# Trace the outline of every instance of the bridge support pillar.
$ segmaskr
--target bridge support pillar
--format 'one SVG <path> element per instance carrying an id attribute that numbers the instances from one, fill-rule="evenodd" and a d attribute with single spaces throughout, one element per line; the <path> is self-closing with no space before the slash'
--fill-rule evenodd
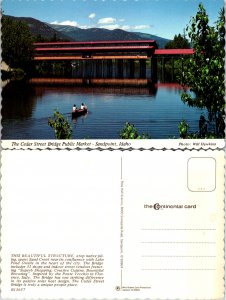
<path id="1" fill-rule="evenodd" d="M 86 62 L 84 59 L 82 62 L 82 78 L 84 78 L 85 80 L 86 76 Z"/>
<path id="2" fill-rule="evenodd" d="M 134 78 L 134 73 L 135 69 L 134 64 L 134 59 L 130 59 L 129 62 L 129 78 Z"/>
<path id="3" fill-rule="evenodd" d="M 172 79 L 174 82 L 174 57 L 172 57 Z"/>
<path id="4" fill-rule="evenodd" d="M 157 58 L 154 54 L 151 59 L 151 74 L 152 82 L 157 82 Z"/>
<path id="5" fill-rule="evenodd" d="M 93 70 L 92 75 L 93 73 L 93 78 L 97 77 L 97 61 L 95 60 L 93 60 L 93 64 L 92 68 Z"/>
<path id="6" fill-rule="evenodd" d="M 129 60 L 127 59 L 128 60 L 124 60 L 123 74 L 123 78 L 129 78 Z"/>
<path id="7" fill-rule="evenodd" d="M 85 78 L 90 78 L 91 76 L 91 61 L 90 60 L 86 60 L 85 63 Z"/>
<path id="8" fill-rule="evenodd" d="M 165 81 L 165 57 L 162 57 L 161 65 L 162 79 L 164 83 Z"/>
<path id="9" fill-rule="evenodd" d="M 113 76 L 113 65 L 112 67 L 113 64 L 111 59 L 109 60 L 107 60 L 107 78 L 112 78 Z"/>
<path id="10" fill-rule="evenodd" d="M 139 62 L 140 66 L 140 78 L 145 78 L 146 76 L 146 60 L 141 59 Z"/>
<path id="11" fill-rule="evenodd" d="M 117 78 L 123 78 L 123 61 L 124 60 L 121 59 L 117 60 Z"/>
<path id="12" fill-rule="evenodd" d="M 83 60 L 81 60 L 81 72 L 82 76 L 80 77 L 85 78 L 85 61 Z"/>
<path id="13" fill-rule="evenodd" d="M 102 74 L 101 78 L 105 78 L 106 76 L 106 60 L 102 60 Z"/>
<path id="14" fill-rule="evenodd" d="M 79 78 L 82 77 L 82 65 L 81 61 L 75 61 L 74 64 L 75 65 L 74 70 L 74 76 L 75 78 Z"/>
<path id="15" fill-rule="evenodd" d="M 108 60 L 104 60 L 103 63 L 103 67 L 104 71 L 103 72 L 103 76 L 104 78 L 108 78 L 108 67 L 109 69 L 108 62 L 109 64 Z"/>
<path id="16" fill-rule="evenodd" d="M 104 78 L 105 76 L 105 60 L 101 60 L 101 78 Z"/>
<path id="17" fill-rule="evenodd" d="M 72 69 L 72 77 L 74 78 L 78 78 L 82 77 L 82 70 L 81 61 L 77 61 L 79 60 L 75 61 L 72 61 L 71 64 L 73 64 Z"/>
<path id="18" fill-rule="evenodd" d="M 102 61 L 97 60 L 99 61 L 96 62 L 96 76 L 97 78 L 101 78 L 102 72 Z"/>
<path id="19" fill-rule="evenodd" d="M 90 78 L 93 78 L 93 60 L 91 60 L 89 61 L 90 69 Z"/>

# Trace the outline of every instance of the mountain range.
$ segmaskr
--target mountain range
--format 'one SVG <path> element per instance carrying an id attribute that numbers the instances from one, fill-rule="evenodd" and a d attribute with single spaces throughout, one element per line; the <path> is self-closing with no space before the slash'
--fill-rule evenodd
<path id="1" fill-rule="evenodd" d="M 166 43 L 168 43 L 170 40 L 155 35 L 147 34 L 139 32 L 129 32 L 124 30 L 118 29 L 111 30 L 100 28 L 81 29 L 81 28 L 66 25 L 63 25 L 47 24 L 57 31 L 65 35 L 66 35 L 72 39 L 78 41 L 87 41 L 94 40 L 92 41 L 105 40 L 137 40 L 152 39 L 156 40 L 157 44 L 158 44 L 159 48 L 164 48 Z"/>
<path id="2" fill-rule="evenodd" d="M 64 40 L 69 40 L 73 41 L 69 37 L 60 32 L 57 31 L 47 24 L 36 19 L 29 17 L 16 17 L 5 15 L 4 14 L 5 17 L 20 21 L 22 21 L 28 24 L 30 31 L 33 36 L 37 36 L 39 35 L 47 39 L 51 39 L 55 35 L 57 38 L 66 41 Z"/>
<path id="3" fill-rule="evenodd" d="M 34 18 L 28 17 L 20 17 L 6 16 L 5 17 L 11 18 L 22 21 L 27 23 L 33 36 L 37 37 L 37 36 L 46 38 L 48 40 L 54 37 L 63 41 L 92 41 L 123 40 L 135 40 L 154 39 L 157 43 L 159 48 L 164 48 L 165 46 L 170 40 L 154 35 L 138 32 L 129 32 L 124 30 L 118 29 L 111 30 L 100 28 L 96 28 L 82 29 L 74 26 L 49 24 L 41 21 Z"/>

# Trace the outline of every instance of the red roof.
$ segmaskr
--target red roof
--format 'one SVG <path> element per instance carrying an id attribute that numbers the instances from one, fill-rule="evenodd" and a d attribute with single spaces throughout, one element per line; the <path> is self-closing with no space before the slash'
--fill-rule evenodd
<path id="1" fill-rule="evenodd" d="M 114 50 L 112 51 L 119 50 L 134 50 L 132 51 L 141 50 L 150 50 L 154 48 L 153 46 L 119 46 L 109 47 L 105 46 L 107 47 L 63 47 L 55 48 L 57 47 L 39 48 L 35 48 L 36 51 L 41 51 L 45 52 L 46 51 L 79 51 L 77 52 L 86 51 L 91 51 L 98 50 L 105 51 Z"/>
<path id="2" fill-rule="evenodd" d="M 50 42 L 34 43 L 35 46 L 53 45 L 88 45 L 109 44 L 128 44 L 135 43 L 139 44 L 146 43 L 156 43 L 156 41 L 154 40 L 117 40 L 113 41 L 93 41 L 69 42 Z"/>
<path id="3" fill-rule="evenodd" d="M 156 55 L 183 55 L 194 54 L 194 50 L 192 49 L 156 49 L 154 53 Z"/>

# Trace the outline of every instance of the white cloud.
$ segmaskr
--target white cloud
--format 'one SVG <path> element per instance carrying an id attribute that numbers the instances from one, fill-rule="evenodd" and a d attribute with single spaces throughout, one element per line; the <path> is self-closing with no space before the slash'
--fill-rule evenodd
<path id="1" fill-rule="evenodd" d="M 109 29 L 109 30 L 120 29 L 128 31 L 141 31 L 154 26 L 146 24 L 136 25 L 129 25 L 121 24 L 126 21 L 123 19 L 118 19 L 111 17 L 107 17 L 97 20 L 99 21 L 95 24 L 78 25 L 80 24 L 77 21 L 73 21 L 67 20 L 59 22 L 60 21 L 55 21 L 50 24 L 62 25 L 66 25 L 71 26 L 78 27 L 82 29 L 86 29 L 95 27 Z M 96 18 L 96 13 L 92 13 L 88 16 L 90 20 Z"/>
<path id="2" fill-rule="evenodd" d="M 122 18 L 118 19 L 111 17 L 106 17 L 98 20 L 97 25 L 100 28 L 104 28 L 112 30 L 115 29 L 120 29 L 130 31 L 143 30 L 148 29 L 152 26 L 146 24 L 136 25 L 129 25 L 121 24 L 125 22 L 125 19 Z"/>
<path id="3" fill-rule="evenodd" d="M 150 28 L 150 25 L 133 25 L 135 26 L 129 25 L 125 25 L 113 24 L 109 24 L 107 25 L 103 25 L 99 26 L 99 28 L 103 28 L 111 30 L 118 29 L 126 30 L 127 31 L 131 31 L 142 30 Z"/>
<path id="4" fill-rule="evenodd" d="M 100 26 L 98 27 L 100 28 L 109 29 L 110 30 L 119 29 L 120 27 L 120 25 L 116 24 L 108 24 L 110 25 Z"/>
<path id="5" fill-rule="evenodd" d="M 96 17 L 96 14 L 95 13 L 91 13 L 88 17 L 88 18 L 92 19 Z"/>
<path id="6" fill-rule="evenodd" d="M 128 25 L 124 25 L 119 27 L 121 28 L 119 29 L 126 30 L 130 30 L 130 26 Z"/>
<path id="7" fill-rule="evenodd" d="M 117 21 L 116 20 L 115 18 L 107 17 L 105 18 L 103 18 L 99 19 L 97 24 L 113 24 Z"/>
<path id="8" fill-rule="evenodd" d="M 138 30 L 149 29 L 150 27 L 150 25 L 135 25 L 137 26 L 132 26 L 133 31 L 134 30 Z"/>
<path id="9" fill-rule="evenodd" d="M 93 27 L 94 26 L 84 25 L 80 25 L 79 28 L 82 29 L 89 29 Z"/>
<path id="10" fill-rule="evenodd" d="M 59 25 L 66 25 L 70 26 L 79 27 L 79 26 L 78 22 L 74 21 L 67 20 L 65 21 L 60 22 L 56 21 L 50 23 L 52 24 Z"/>

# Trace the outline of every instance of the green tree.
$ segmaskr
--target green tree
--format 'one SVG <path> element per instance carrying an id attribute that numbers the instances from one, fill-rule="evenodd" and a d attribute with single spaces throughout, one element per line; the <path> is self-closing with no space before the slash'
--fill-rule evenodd
<path id="1" fill-rule="evenodd" d="M 49 39 L 48 39 L 40 34 L 37 35 L 33 37 L 35 43 L 48 42 L 49 42 Z"/>
<path id="2" fill-rule="evenodd" d="M 2 60 L 6 62 L 11 68 L 22 68 L 25 72 L 29 72 L 31 68 L 31 63 L 33 58 L 34 52 L 33 43 L 33 39 L 27 24 L 23 22 L 15 20 L 6 16 L 2 16 Z"/>
<path id="3" fill-rule="evenodd" d="M 60 42 L 61 41 L 68 42 L 71 40 L 65 39 L 62 40 L 60 37 L 59 38 L 56 32 L 54 32 L 51 38 L 48 39 L 49 42 Z"/>
<path id="4" fill-rule="evenodd" d="M 208 112 L 208 123 L 214 123 L 214 133 L 216 137 L 224 137 L 224 113 L 225 103 L 224 98 L 225 94 L 224 77 L 224 58 L 225 54 L 224 47 L 225 43 L 224 36 L 225 32 L 224 23 L 225 25 L 224 8 L 220 11 L 218 19 L 214 26 L 209 26 L 209 18 L 203 5 L 199 4 L 198 12 L 195 17 L 192 18 L 186 30 L 191 41 L 191 44 L 195 52 L 192 58 L 191 57 L 185 66 L 182 78 L 182 84 L 191 88 L 182 94 L 182 100 L 190 106 L 193 106 L 201 108 L 206 108 Z"/>
<path id="5" fill-rule="evenodd" d="M 179 35 L 175 35 L 173 40 L 168 42 L 165 46 L 166 49 L 183 49 L 190 48 L 190 46 L 189 42 L 186 37 L 181 35 L 182 34 L 177 34 Z"/>
<path id="6" fill-rule="evenodd" d="M 121 130 L 120 134 L 120 138 L 123 139 L 148 139 L 149 137 L 149 136 L 143 133 L 142 135 L 139 135 L 137 130 L 134 125 L 129 123 L 128 121 L 125 125 L 125 127 Z"/>
<path id="7" fill-rule="evenodd" d="M 48 122 L 49 126 L 53 128 L 54 130 L 56 140 L 57 139 L 71 139 L 72 137 L 72 129 L 70 124 L 69 123 L 60 112 L 56 110 L 54 113 L 53 117 L 49 118 Z"/>
<path id="8" fill-rule="evenodd" d="M 187 138 L 188 134 L 189 125 L 187 124 L 185 120 L 184 120 L 180 122 L 178 126 L 179 133 L 181 138 Z"/>

